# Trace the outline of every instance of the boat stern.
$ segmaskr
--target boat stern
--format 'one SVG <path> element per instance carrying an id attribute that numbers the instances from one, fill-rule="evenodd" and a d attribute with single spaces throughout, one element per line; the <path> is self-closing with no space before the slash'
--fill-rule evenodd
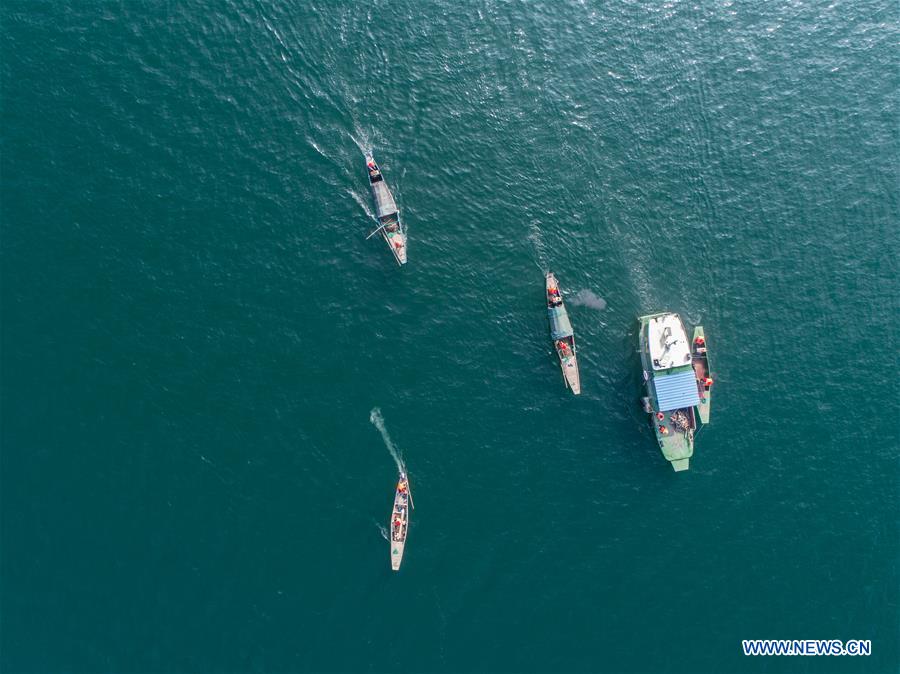
<path id="1" fill-rule="evenodd" d="M 700 404 L 696 408 L 701 424 L 705 425 L 709 424 L 710 418 L 710 394 L 707 390 L 700 400 Z"/>
<path id="2" fill-rule="evenodd" d="M 661 451 L 665 459 L 669 461 L 676 472 L 686 471 L 689 467 L 689 460 L 693 454 L 693 437 L 688 434 L 671 431 L 664 433 L 660 431 L 660 427 L 657 426 L 655 430 L 656 437 Z"/>
<path id="3" fill-rule="evenodd" d="M 406 238 L 404 235 L 403 238 L 402 245 L 398 248 L 395 247 L 395 254 L 399 264 L 403 265 L 407 263 L 407 253 Z"/>
<path id="4" fill-rule="evenodd" d="M 574 395 L 578 395 L 581 393 L 580 376 L 576 357 L 567 358 L 563 365 L 563 371 L 566 382 Z"/>
<path id="5" fill-rule="evenodd" d="M 385 239 L 399 265 L 403 265 L 407 263 L 407 237 L 402 231 L 390 232 L 384 231 Z"/>
<path id="6" fill-rule="evenodd" d="M 679 459 L 671 462 L 673 468 L 675 472 L 687 471 L 689 468 L 689 459 Z"/>
<path id="7" fill-rule="evenodd" d="M 392 541 L 391 546 L 391 566 L 393 571 L 398 571 L 401 565 L 405 543 L 403 542 Z"/>

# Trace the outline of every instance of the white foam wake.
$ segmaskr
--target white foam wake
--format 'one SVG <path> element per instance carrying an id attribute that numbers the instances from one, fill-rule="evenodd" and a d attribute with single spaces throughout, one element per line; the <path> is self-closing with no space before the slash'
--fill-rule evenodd
<path id="1" fill-rule="evenodd" d="M 405 472 L 405 464 L 399 451 L 392 441 L 386 429 L 383 417 L 380 408 L 376 407 L 370 411 L 370 422 L 378 429 L 382 436 L 384 442 L 391 455 L 394 459 L 399 472 Z"/>
<path id="2" fill-rule="evenodd" d="M 368 200 L 365 199 L 352 190 L 348 189 L 347 192 L 354 200 L 365 212 L 372 220 L 376 219 L 374 211 L 371 208 Z"/>
<path id="3" fill-rule="evenodd" d="M 356 122 L 354 125 L 354 133 L 349 133 L 350 137 L 364 155 L 372 153 L 372 143 L 367 132 Z"/>
<path id="4" fill-rule="evenodd" d="M 537 223 L 532 222 L 529 225 L 530 232 L 527 237 L 532 245 L 533 258 L 535 263 L 545 276 L 549 269 L 547 261 L 546 247 L 543 240 L 541 229 Z"/>

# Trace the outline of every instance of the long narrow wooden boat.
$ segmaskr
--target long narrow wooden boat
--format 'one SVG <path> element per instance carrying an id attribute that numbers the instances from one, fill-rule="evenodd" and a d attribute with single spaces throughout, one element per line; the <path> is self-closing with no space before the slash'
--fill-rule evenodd
<path id="1" fill-rule="evenodd" d="M 403 266 L 407 261 L 407 239 L 404 227 L 400 219 L 399 210 L 379 168 L 372 155 L 366 155 L 366 166 L 375 206 L 375 213 L 379 226 L 368 236 L 370 237 L 380 232 L 398 263 Z"/>
<path id="2" fill-rule="evenodd" d="M 555 275 L 549 271 L 546 275 L 546 291 L 551 337 L 554 343 L 554 348 L 558 356 L 565 383 L 575 396 L 581 393 L 581 389 L 574 334 Z"/>
<path id="3" fill-rule="evenodd" d="M 400 472 L 398 481 L 389 528 L 391 549 L 391 566 L 394 571 L 399 570 L 403 557 L 409 522 L 410 496 L 408 479 L 405 472 Z"/>
<path id="4" fill-rule="evenodd" d="M 697 382 L 700 400 L 697 406 L 698 415 L 702 424 L 708 424 L 710 419 L 711 405 L 711 391 L 713 383 L 710 367 L 708 351 L 703 326 L 696 326 L 693 332 L 692 349 L 692 363 Z"/>

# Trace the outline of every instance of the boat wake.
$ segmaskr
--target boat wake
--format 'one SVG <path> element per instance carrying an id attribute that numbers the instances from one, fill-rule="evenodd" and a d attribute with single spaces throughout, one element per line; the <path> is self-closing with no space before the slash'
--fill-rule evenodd
<path id="1" fill-rule="evenodd" d="M 549 266 L 547 260 L 546 246 L 543 240 L 541 229 L 535 222 L 529 225 L 530 232 L 527 237 L 531 243 L 533 256 L 535 263 L 545 276 L 549 270 Z"/>
<path id="2" fill-rule="evenodd" d="M 395 461 L 399 472 L 406 472 L 405 464 L 401 455 L 397 448 L 392 441 L 386 429 L 383 417 L 380 408 L 376 407 L 370 411 L 370 422 L 378 429 L 382 436 L 384 442 L 391 455 Z"/>
<path id="3" fill-rule="evenodd" d="M 348 134 L 353 141 L 364 155 L 372 153 L 372 144 L 365 130 L 360 127 L 358 123 L 354 123 L 354 133 L 350 133 Z"/>
<path id="4" fill-rule="evenodd" d="M 346 190 L 354 200 L 365 212 L 369 217 L 374 220 L 377 219 L 374 212 L 371 208 L 369 202 L 354 191 L 350 189 Z"/>
<path id="5" fill-rule="evenodd" d="M 592 291 L 588 289 L 582 289 L 571 298 L 568 300 L 570 304 L 577 306 L 584 306 L 599 311 L 604 310 L 607 306 L 607 302 Z"/>

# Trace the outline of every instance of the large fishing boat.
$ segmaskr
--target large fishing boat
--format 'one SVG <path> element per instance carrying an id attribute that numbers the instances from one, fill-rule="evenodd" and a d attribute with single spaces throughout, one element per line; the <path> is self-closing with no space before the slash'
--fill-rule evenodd
<path id="1" fill-rule="evenodd" d="M 395 496 L 390 524 L 391 566 L 394 571 L 399 570 L 403 557 L 409 522 L 409 509 L 411 502 L 411 498 L 407 476 L 405 472 L 400 472 Z"/>
<path id="2" fill-rule="evenodd" d="M 546 293 L 551 335 L 560 364 L 566 385 L 576 395 L 580 394 L 581 389 L 574 334 L 556 278 L 552 272 L 547 272 L 546 277 Z"/>
<path id="3" fill-rule="evenodd" d="M 367 170 L 375 206 L 375 214 L 379 224 L 378 228 L 371 233 L 368 238 L 380 232 L 398 263 L 403 266 L 407 261 L 407 241 L 405 231 L 399 216 L 399 210 L 378 166 L 371 155 L 366 155 L 366 162 Z"/>
<path id="4" fill-rule="evenodd" d="M 640 317 L 640 330 L 639 341 L 646 395 L 643 399 L 644 408 L 650 415 L 656 438 L 662 452 L 675 471 L 688 470 L 690 458 L 693 454 L 694 436 L 697 426 L 695 407 L 700 401 L 696 376 L 693 368 L 691 348 L 684 325 L 677 313 L 660 313 Z"/>
<path id="5" fill-rule="evenodd" d="M 708 350 L 703 327 L 697 325 L 693 332 L 692 349 L 692 363 L 697 383 L 700 400 L 697 409 L 701 424 L 705 425 L 709 423 L 711 407 L 711 397 L 713 381 L 711 374 Z"/>

